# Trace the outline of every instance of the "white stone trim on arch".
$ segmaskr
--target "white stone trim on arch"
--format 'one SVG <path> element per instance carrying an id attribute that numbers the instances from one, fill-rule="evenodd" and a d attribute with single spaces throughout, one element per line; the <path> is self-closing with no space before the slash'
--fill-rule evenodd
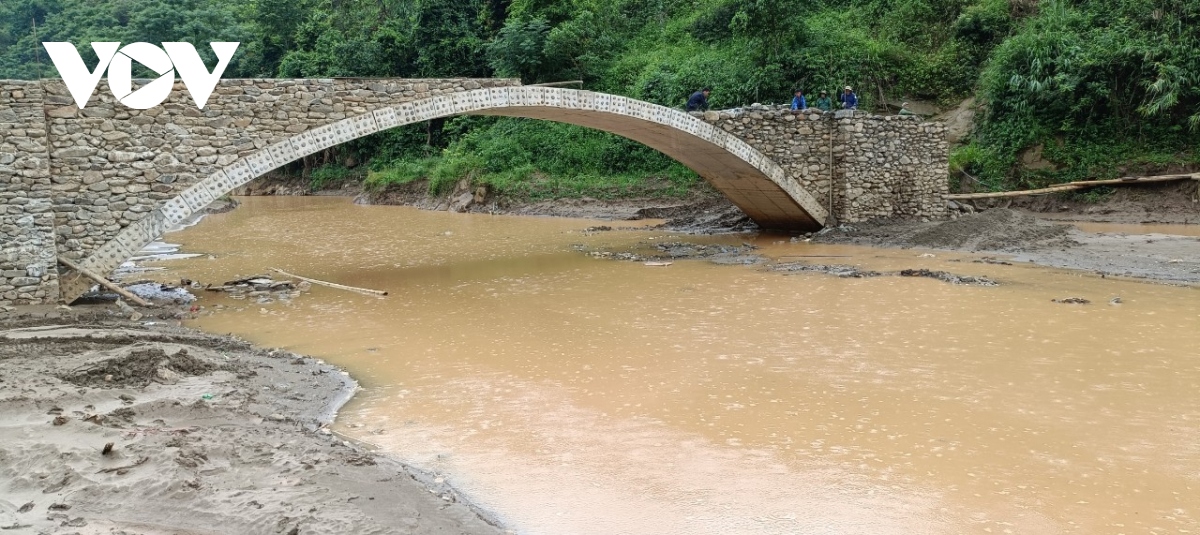
<path id="1" fill-rule="evenodd" d="M 819 227 L 827 215 L 820 203 L 773 161 L 742 140 L 682 111 L 619 96 L 580 90 L 529 86 L 479 89 L 439 95 L 376 110 L 302 132 L 238 160 L 209 175 L 153 211 L 148 217 L 131 224 L 81 262 L 84 267 L 107 273 L 155 239 L 169 226 L 176 224 L 236 188 L 280 166 L 328 148 L 387 129 L 436 118 L 467 114 L 490 114 L 531 117 L 598 128 L 652 145 L 649 129 L 657 128 L 695 147 L 705 147 L 707 160 L 725 160 L 724 170 L 740 165 L 750 173 L 722 178 L 719 171 L 693 168 L 717 187 L 743 185 L 727 194 L 753 218 L 758 214 L 765 226 L 787 225 L 791 217 L 797 229 Z M 684 162 L 690 155 L 657 148 L 672 157 Z M 798 209 L 788 208 L 773 191 L 779 191 Z M 745 188 L 748 179 L 756 189 Z M 603 121 L 607 128 L 592 125 Z"/>

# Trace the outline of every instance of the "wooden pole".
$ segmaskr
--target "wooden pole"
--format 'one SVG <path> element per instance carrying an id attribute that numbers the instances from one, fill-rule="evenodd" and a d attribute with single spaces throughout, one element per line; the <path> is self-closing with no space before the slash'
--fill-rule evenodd
<path id="1" fill-rule="evenodd" d="M 524 87 L 553 87 L 571 85 L 578 85 L 582 86 L 584 82 L 581 80 L 575 80 L 573 81 L 552 82 L 546 83 L 530 84 Z"/>
<path id="2" fill-rule="evenodd" d="M 333 288 L 370 294 L 374 295 L 387 296 L 389 292 L 349 286 L 308 278 L 290 273 L 277 268 L 270 268 L 270 269 L 283 275 L 311 283 L 325 286 Z"/>
<path id="3" fill-rule="evenodd" d="M 147 301 L 123 288 L 122 288 L 96 273 L 79 265 L 72 260 L 59 256 L 58 262 L 79 273 L 93 280 L 103 287 L 112 291 L 132 302 L 140 306 L 147 307 L 152 307 L 155 305 Z"/>

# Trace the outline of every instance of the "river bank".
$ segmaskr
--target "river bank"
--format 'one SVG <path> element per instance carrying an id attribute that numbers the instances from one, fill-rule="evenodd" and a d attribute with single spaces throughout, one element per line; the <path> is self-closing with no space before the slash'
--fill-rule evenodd
<path id="1" fill-rule="evenodd" d="M 1044 219 L 1035 214 L 1003 208 L 995 208 L 949 221 L 930 222 L 884 221 L 840 226 L 804 238 L 817 243 L 858 245 L 894 248 L 919 248 L 1000 255 L 1009 261 L 1091 272 L 1101 276 L 1121 276 L 1167 283 L 1194 284 L 1200 282 L 1200 236 L 1137 233 L 1132 226 L 1128 232 L 1088 232 L 1068 223 Z"/>
<path id="2" fill-rule="evenodd" d="M 349 181 L 314 190 L 307 181 L 296 177 L 269 175 L 237 189 L 234 193 L 240 196 L 352 196 L 357 204 L 370 205 L 409 206 L 425 210 L 502 215 L 540 216 L 620 221 L 655 219 L 669 220 L 669 229 L 700 233 L 738 232 L 757 230 L 757 226 L 739 209 L 713 188 L 702 184 L 684 196 L 657 196 L 621 197 L 600 199 L 591 197 L 544 199 L 513 198 L 498 195 L 483 188 L 473 188 L 461 181 L 452 192 L 441 195 L 430 195 L 428 181 L 415 181 L 407 184 L 391 185 L 381 190 L 364 190 L 361 183 Z"/>
<path id="3" fill-rule="evenodd" d="M 465 501 L 441 478 L 417 470 L 342 439 L 327 428 L 337 410 L 352 396 L 358 384 L 341 370 L 320 361 L 284 351 L 261 349 L 232 337 L 211 335 L 176 326 L 187 310 L 170 308 L 140 309 L 140 321 L 129 321 L 112 306 L 18 307 L 0 315 L 0 460 L 0 528 L 12 533 L 437 533 L 496 534 L 505 532 Z"/>

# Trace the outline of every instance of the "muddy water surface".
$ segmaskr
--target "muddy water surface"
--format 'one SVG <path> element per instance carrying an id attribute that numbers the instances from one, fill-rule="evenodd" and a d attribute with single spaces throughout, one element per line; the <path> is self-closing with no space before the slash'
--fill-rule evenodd
<path id="1" fill-rule="evenodd" d="M 250 198 L 238 209 L 167 237 L 202 258 L 170 262 L 171 274 L 213 283 L 278 267 L 301 275 L 392 292 L 383 299 L 318 287 L 289 306 L 206 296 L 202 304 L 230 307 L 194 322 L 208 331 L 236 333 L 255 342 L 319 356 L 350 369 L 365 388 L 341 414 L 338 430 L 446 477 L 518 532 L 535 534 L 1200 533 L 1200 290 L 1114 280 L 1040 268 L 973 263 L 971 256 L 789 243 L 777 236 L 754 237 L 763 254 L 784 261 L 846 264 L 877 270 L 928 268 L 999 279 L 1001 287 L 956 286 L 930 279 L 891 277 L 844 279 L 820 273 L 789 274 L 689 260 L 662 267 L 588 257 L 571 247 L 616 248 L 678 238 L 648 229 L 587 233 L 593 221 L 432 213 L 397 207 L 365 207 L 329 198 Z M 1090 298 L 1090 305 L 1057 305 L 1051 298 Z M 738 244 L 747 236 L 683 239 Z"/>

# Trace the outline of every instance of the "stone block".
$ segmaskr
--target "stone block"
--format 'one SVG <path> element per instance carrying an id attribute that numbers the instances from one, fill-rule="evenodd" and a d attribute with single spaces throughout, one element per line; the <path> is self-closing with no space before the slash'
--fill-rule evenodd
<path id="1" fill-rule="evenodd" d="M 336 145 L 339 143 L 335 135 L 335 128 L 333 123 L 311 129 L 306 133 L 311 136 L 313 153 Z"/>
<path id="2" fill-rule="evenodd" d="M 213 193 L 216 198 L 219 198 L 230 193 L 236 187 L 241 184 L 237 184 L 222 171 L 217 171 L 202 180 L 200 183 L 206 185 Z"/>
<path id="3" fill-rule="evenodd" d="M 184 200 L 180 195 L 167 201 L 159 210 L 166 222 L 170 225 L 174 225 L 182 221 L 192 214 L 194 211 Z"/>
<path id="4" fill-rule="evenodd" d="M 561 108 L 563 105 L 563 91 L 569 91 L 559 88 L 542 88 L 542 105 L 554 108 Z"/>
<path id="5" fill-rule="evenodd" d="M 164 213 L 160 210 L 153 210 L 145 217 L 136 223 L 130 226 L 136 234 L 140 242 L 139 249 L 159 238 L 169 229 L 170 225 Z"/>
<path id="6" fill-rule="evenodd" d="M 580 90 L 564 89 L 560 95 L 560 107 L 567 109 L 580 109 L 580 102 L 579 98 L 580 94 Z"/>
<path id="7" fill-rule="evenodd" d="M 256 177 L 248 162 L 244 159 L 240 159 L 222 169 L 225 175 L 229 180 L 234 187 L 240 186 L 252 180 Z"/>
<path id="8" fill-rule="evenodd" d="M 471 112 L 478 108 L 475 101 L 474 92 L 469 91 L 465 92 L 455 93 L 451 98 L 451 108 L 455 114 L 461 114 Z"/>
<path id="9" fill-rule="evenodd" d="M 280 166 L 285 165 L 300 158 L 305 155 L 300 153 L 296 150 L 292 140 L 296 137 L 303 136 L 303 134 L 298 135 L 269 146 L 265 149 L 269 154 L 273 162 Z"/>
<path id="10" fill-rule="evenodd" d="M 180 197 L 190 208 L 192 213 L 199 211 L 209 205 L 217 197 L 204 184 L 197 184 L 180 193 Z"/>
<path id="11" fill-rule="evenodd" d="M 94 250 L 85 258 L 79 263 L 84 267 L 100 273 L 107 273 L 119 266 L 125 261 L 133 256 L 138 251 L 129 249 L 126 242 L 119 241 L 111 239 Z"/>
<path id="12" fill-rule="evenodd" d="M 630 105 L 630 100 L 626 97 L 617 95 L 609 96 L 609 112 L 620 115 L 628 115 L 629 113 L 628 109 Z"/>
<path id="13" fill-rule="evenodd" d="M 453 106 L 452 97 L 444 95 L 440 95 L 430 99 L 429 104 L 433 114 L 431 118 L 449 117 L 455 114 Z"/>
<path id="14" fill-rule="evenodd" d="M 399 118 L 394 107 L 385 107 L 374 111 L 375 120 L 380 129 L 383 130 L 393 128 L 399 125 Z"/>
<path id="15" fill-rule="evenodd" d="M 582 110 L 595 110 L 596 108 L 595 101 L 597 94 L 593 92 L 584 90 L 581 90 L 576 93 L 578 108 Z"/>
<path id="16" fill-rule="evenodd" d="M 249 166 L 253 176 L 256 177 L 263 175 L 280 165 L 273 160 L 268 150 L 264 149 L 243 158 Z"/>
<path id="17" fill-rule="evenodd" d="M 355 139 L 369 135 L 377 132 L 381 129 L 375 120 L 374 114 L 368 113 L 348 119 L 350 127 Z"/>
<path id="18" fill-rule="evenodd" d="M 487 90 L 487 96 L 490 108 L 503 108 L 509 106 L 509 88 L 505 87 L 493 88 Z"/>
<path id="19" fill-rule="evenodd" d="M 592 104 L 592 108 L 597 111 L 606 112 L 611 111 L 612 105 L 612 95 L 601 93 L 596 93 L 595 98 Z"/>

